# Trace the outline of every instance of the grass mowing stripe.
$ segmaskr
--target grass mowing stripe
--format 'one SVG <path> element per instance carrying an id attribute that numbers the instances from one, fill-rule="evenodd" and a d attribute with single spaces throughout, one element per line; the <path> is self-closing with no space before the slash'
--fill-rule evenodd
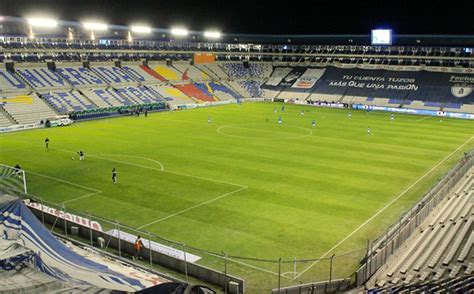
<path id="1" fill-rule="evenodd" d="M 246 189 L 249 187 L 247 187 L 246 186 L 236 190 L 219 196 L 215 198 L 209 200 L 190 207 L 170 215 L 141 226 L 137 229 L 141 229 L 146 227 L 163 221 L 178 215 L 182 214 L 191 210 L 207 204 L 211 203 L 220 199 L 231 195 Z"/>
<path id="2" fill-rule="evenodd" d="M 474 137 L 470 137 L 470 138 L 455 150 L 447 156 L 423 175 L 391 201 L 387 204 L 381 209 L 377 211 L 374 215 L 363 223 L 343 239 L 340 241 L 319 258 L 325 258 L 329 253 L 335 249 L 365 226 L 381 213 L 389 207 L 398 200 L 423 179 L 427 176 L 438 167 L 471 141 Z M 319 261 L 315 261 L 309 266 L 304 270 L 294 277 L 297 278 L 303 274 L 316 264 Z"/>

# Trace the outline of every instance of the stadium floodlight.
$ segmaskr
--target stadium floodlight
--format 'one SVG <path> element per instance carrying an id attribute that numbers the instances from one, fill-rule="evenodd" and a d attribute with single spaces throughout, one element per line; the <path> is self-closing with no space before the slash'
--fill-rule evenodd
<path id="1" fill-rule="evenodd" d="M 28 19 L 27 20 L 29 25 L 30 25 L 33 27 L 54 28 L 57 27 L 58 23 L 57 21 L 53 19 L 41 18 L 30 18 Z"/>
<path id="2" fill-rule="evenodd" d="M 135 33 L 144 33 L 146 34 L 151 33 L 152 29 L 151 27 L 143 26 L 131 26 L 131 31 Z"/>
<path id="3" fill-rule="evenodd" d="M 221 33 L 217 31 L 205 31 L 204 34 L 205 37 L 208 38 L 213 39 L 217 39 L 221 38 Z"/>
<path id="4" fill-rule="evenodd" d="M 171 29 L 171 34 L 177 36 L 187 36 L 189 34 L 188 30 L 181 28 L 175 28 Z"/>
<path id="5" fill-rule="evenodd" d="M 87 23 L 83 23 L 84 28 L 88 30 L 95 31 L 104 31 L 108 29 L 108 25 L 104 23 L 90 22 L 85 22 Z"/>

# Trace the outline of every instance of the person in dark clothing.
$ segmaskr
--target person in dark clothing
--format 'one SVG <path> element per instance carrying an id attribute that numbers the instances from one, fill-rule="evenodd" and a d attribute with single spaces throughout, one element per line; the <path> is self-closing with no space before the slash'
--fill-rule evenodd
<path id="1" fill-rule="evenodd" d="M 49 138 L 46 138 L 45 141 L 45 146 L 47 150 L 49 146 L 49 140 L 50 142 Z"/>
<path id="2" fill-rule="evenodd" d="M 13 167 L 16 169 L 15 174 L 19 177 L 21 177 L 22 173 L 22 169 L 20 165 L 18 164 L 17 164 Z"/>
<path id="3" fill-rule="evenodd" d="M 115 168 L 113 168 L 112 173 L 112 180 L 115 185 L 117 181 L 117 172 Z"/>

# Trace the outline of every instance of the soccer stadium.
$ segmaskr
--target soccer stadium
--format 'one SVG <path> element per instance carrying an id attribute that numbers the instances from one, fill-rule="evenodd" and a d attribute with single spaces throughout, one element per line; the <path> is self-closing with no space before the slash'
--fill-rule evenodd
<path id="1" fill-rule="evenodd" d="M 217 31 L 192 31 L 183 26 L 164 28 L 40 17 L 0 16 L 0 293 L 366 293 L 473 293 L 474 281 L 474 36 L 398 35 L 388 28 L 376 28 L 363 35 L 234 34 Z"/>

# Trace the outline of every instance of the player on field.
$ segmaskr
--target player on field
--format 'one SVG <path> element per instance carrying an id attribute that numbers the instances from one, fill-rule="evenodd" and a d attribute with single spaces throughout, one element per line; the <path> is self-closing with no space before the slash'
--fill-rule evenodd
<path id="1" fill-rule="evenodd" d="M 211 124 L 212 122 L 212 117 L 210 116 L 208 116 L 208 124 Z"/>
<path id="2" fill-rule="evenodd" d="M 368 135 L 372 135 L 371 127 L 369 126 L 367 129 L 367 133 Z"/>
<path id="3" fill-rule="evenodd" d="M 304 110 L 302 109 L 300 113 L 301 116 L 304 116 Z"/>
<path id="4" fill-rule="evenodd" d="M 348 114 L 349 119 L 350 118 L 352 117 L 352 113 L 350 111 Z"/>
<path id="5" fill-rule="evenodd" d="M 312 127 L 315 127 L 316 126 L 316 122 L 313 118 L 312 123 Z"/>
<path id="6" fill-rule="evenodd" d="M 284 112 L 285 111 L 285 107 L 284 104 L 281 108 L 281 111 Z"/>
<path id="7" fill-rule="evenodd" d="M 18 164 L 17 164 L 13 167 L 16 169 L 15 174 L 19 177 L 21 177 L 22 173 L 21 174 L 22 169 L 20 165 Z"/>
<path id="8" fill-rule="evenodd" d="M 112 180 L 115 185 L 117 181 L 117 172 L 115 168 L 113 168 L 112 173 Z"/>
<path id="9" fill-rule="evenodd" d="M 282 123 L 282 118 L 280 115 L 278 119 L 278 124 L 281 125 Z"/>
<path id="10" fill-rule="evenodd" d="M 273 112 L 276 113 L 277 112 L 277 108 L 275 106 Z"/>
<path id="11" fill-rule="evenodd" d="M 390 116 L 390 120 L 393 121 L 394 119 L 394 114 L 391 114 Z"/>
<path id="12" fill-rule="evenodd" d="M 49 138 L 45 138 L 45 142 L 44 140 L 46 149 L 48 149 L 49 145 L 49 140 L 50 142 Z"/>
<path id="13" fill-rule="evenodd" d="M 79 156 L 81 161 L 85 159 L 83 151 L 78 151 L 80 152 L 77 152 Z"/>

